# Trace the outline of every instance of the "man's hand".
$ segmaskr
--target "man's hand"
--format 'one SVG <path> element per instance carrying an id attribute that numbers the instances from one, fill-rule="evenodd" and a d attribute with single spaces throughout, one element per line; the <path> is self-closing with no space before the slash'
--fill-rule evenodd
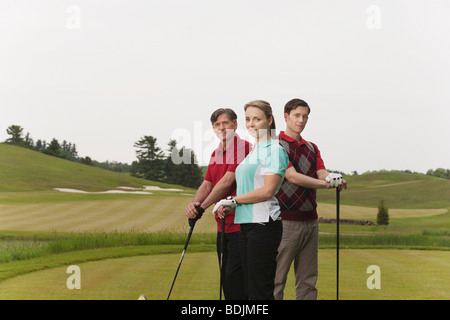
<path id="1" fill-rule="evenodd" d="M 337 187 L 342 184 L 342 175 L 337 173 L 331 173 L 326 177 L 326 181 L 330 183 L 330 187 L 334 188 Z"/>
<path id="2" fill-rule="evenodd" d="M 341 174 L 335 173 L 331 173 L 326 177 L 325 181 L 329 182 L 331 188 L 338 188 L 340 192 L 343 188 L 347 189 L 347 181 L 344 179 L 343 179 Z"/>
<path id="3" fill-rule="evenodd" d="M 196 209 L 196 207 L 198 207 L 202 204 L 199 202 L 193 202 L 195 203 L 191 203 L 186 207 L 185 212 L 186 216 L 190 219 L 195 219 L 196 217 L 199 213 Z"/>
<path id="4" fill-rule="evenodd" d="M 189 218 L 188 221 L 191 228 L 194 227 L 195 224 L 197 220 L 199 220 L 202 216 L 205 210 L 200 206 L 195 206 L 195 209 L 197 213 L 194 219 Z"/>

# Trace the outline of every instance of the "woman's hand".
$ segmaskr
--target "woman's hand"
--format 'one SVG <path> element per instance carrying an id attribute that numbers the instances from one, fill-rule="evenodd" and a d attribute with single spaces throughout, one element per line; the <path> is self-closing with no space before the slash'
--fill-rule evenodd
<path id="1" fill-rule="evenodd" d="M 230 206 L 223 206 L 223 205 L 219 207 L 217 211 L 218 217 L 221 219 L 223 219 L 227 213 L 231 212 L 232 210 Z"/>

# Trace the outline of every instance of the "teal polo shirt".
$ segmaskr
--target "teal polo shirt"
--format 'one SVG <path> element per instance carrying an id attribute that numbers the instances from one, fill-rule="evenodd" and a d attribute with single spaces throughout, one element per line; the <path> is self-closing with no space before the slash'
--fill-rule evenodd
<path id="1" fill-rule="evenodd" d="M 235 223 L 239 224 L 250 223 L 260 223 L 269 222 L 269 216 L 275 221 L 280 215 L 280 207 L 278 201 L 275 196 L 280 188 L 283 181 L 283 178 L 289 163 L 287 152 L 279 143 L 278 139 L 263 141 L 258 143 L 247 157 L 240 163 L 235 172 L 237 189 L 235 194 L 241 195 L 262 187 L 264 184 L 264 177 L 268 174 L 277 174 L 282 177 L 274 195 L 266 201 L 250 204 L 239 204 L 236 209 L 235 214 Z"/>

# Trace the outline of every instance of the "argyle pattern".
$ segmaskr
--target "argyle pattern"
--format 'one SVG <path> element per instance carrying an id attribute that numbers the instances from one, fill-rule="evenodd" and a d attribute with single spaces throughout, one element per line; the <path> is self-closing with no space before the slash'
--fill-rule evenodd
<path id="1" fill-rule="evenodd" d="M 317 205 L 316 200 L 316 190 L 301 187 L 291 183 L 284 179 L 283 183 L 277 195 L 281 210 L 281 217 L 285 220 L 313 220 L 318 218 L 316 209 Z M 316 168 L 317 160 L 316 156 L 318 152 L 314 144 L 310 142 L 306 142 L 306 144 L 297 145 L 295 142 L 290 142 L 280 137 L 280 144 L 285 148 L 288 153 L 290 161 L 296 170 L 298 172 L 311 177 L 317 178 Z"/>

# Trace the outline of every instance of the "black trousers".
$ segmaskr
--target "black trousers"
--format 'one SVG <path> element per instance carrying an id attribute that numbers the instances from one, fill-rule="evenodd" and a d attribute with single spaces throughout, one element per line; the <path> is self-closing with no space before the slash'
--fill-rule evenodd
<path id="1" fill-rule="evenodd" d="M 249 300 L 274 300 L 274 283 L 276 271 L 276 261 L 278 250 L 282 235 L 282 220 L 271 220 L 267 223 L 261 224 L 257 223 L 241 224 L 240 239 L 240 251 L 244 274 L 244 282 L 248 291 Z"/>
<path id="2" fill-rule="evenodd" d="M 223 289 L 225 300 L 248 300 L 248 296 L 246 288 L 244 285 L 244 277 L 242 265 L 239 250 L 239 232 L 232 233 L 225 233 L 224 238 L 223 272 Z M 221 246 L 221 233 L 218 231 L 216 244 L 219 263 L 220 268 Z"/>

